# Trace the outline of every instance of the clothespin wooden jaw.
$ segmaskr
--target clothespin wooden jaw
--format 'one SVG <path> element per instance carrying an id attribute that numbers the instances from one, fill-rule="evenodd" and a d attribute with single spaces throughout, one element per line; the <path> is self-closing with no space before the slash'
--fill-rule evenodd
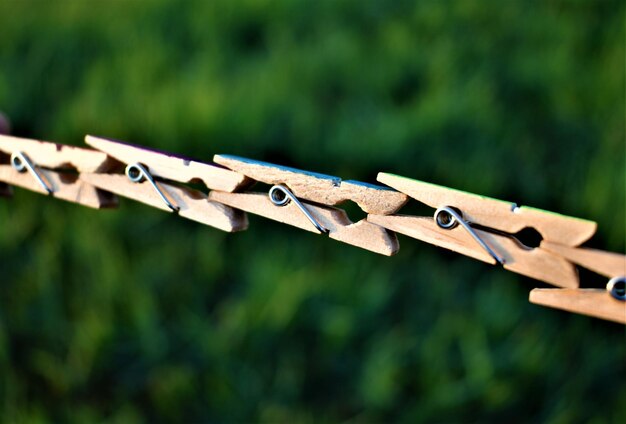
<path id="1" fill-rule="evenodd" d="M 350 220 L 344 210 L 333 207 L 347 201 L 353 201 L 365 212 L 392 213 L 407 203 L 407 196 L 384 187 L 353 181 L 342 181 L 341 178 L 229 155 L 215 155 L 214 161 L 255 181 L 271 185 L 275 188 L 281 186 L 293 195 L 294 201 L 281 204 L 265 193 L 228 193 L 212 191 L 209 198 L 237 208 L 309 231 L 327 233 L 330 238 L 384 255 L 393 255 L 398 251 L 399 245 L 395 234 L 365 220 L 354 223 Z M 320 227 L 326 230 L 320 232 Z"/>
<path id="2" fill-rule="evenodd" d="M 619 323 L 626 324 L 626 301 L 614 298 L 607 290 L 601 289 L 535 289 L 530 292 L 529 298 L 529 302 L 539 305 L 602 319 Z"/>
<path id="3" fill-rule="evenodd" d="M 526 228 L 532 228 L 539 232 L 544 240 L 567 246 L 578 246 L 592 237 L 598 225 L 594 222 L 525 206 L 518 207 L 516 204 L 416 180 L 387 173 L 378 173 L 378 181 L 404 193 L 414 199 L 435 209 L 445 205 L 462 211 L 464 219 L 476 225 L 511 234 L 515 234 Z"/>
<path id="4" fill-rule="evenodd" d="M 312 172 L 231 155 L 215 155 L 213 161 L 248 177 L 253 180 L 272 185 L 285 184 L 299 199 L 306 200 L 328 206 L 336 206 L 351 200 L 367 213 L 388 214 L 394 213 L 408 201 L 408 197 L 404 194 L 386 187 L 351 180 L 345 181 L 338 177 Z"/>
<path id="5" fill-rule="evenodd" d="M 42 141 L 0 135 L 0 181 L 11 186 L 17 186 L 65 200 L 95 208 L 107 208 L 117 206 L 117 198 L 109 192 L 98 190 L 93 186 L 79 180 L 78 173 L 83 172 L 100 172 L 109 168 L 112 163 L 105 154 L 89 149 Z"/>
<path id="6" fill-rule="evenodd" d="M 183 183 L 201 182 L 210 190 L 218 190 L 230 192 L 240 189 L 251 183 L 244 175 L 217 166 L 170 153 L 147 148 L 100 137 L 88 135 L 85 138 L 85 143 L 127 165 L 137 163 L 146 165 L 151 175 L 158 178 Z"/>
<path id="7" fill-rule="evenodd" d="M 206 194 L 201 191 L 176 183 L 187 183 L 202 182 L 210 189 L 218 189 L 231 191 L 250 183 L 244 176 L 220 167 L 164 152 L 153 150 L 103 138 L 88 135 L 85 139 L 86 143 L 118 161 L 122 166 L 112 172 L 107 173 L 97 172 L 87 172 L 80 175 L 81 180 L 98 187 L 169 212 L 174 212 L 183 217 L 230 232 L 245 230 L 248 225 L 247 217 L 243 212 L 210 200 Z"/>

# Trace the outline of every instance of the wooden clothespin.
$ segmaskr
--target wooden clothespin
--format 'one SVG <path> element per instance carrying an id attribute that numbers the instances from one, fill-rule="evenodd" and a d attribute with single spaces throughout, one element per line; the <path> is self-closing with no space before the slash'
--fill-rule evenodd
<path id="1" fill-rule="evenodd" d="M 211 199 L 234 207 L 309 231 L 328 234 L 330 238 L 385 255 L 393 255 L 398 251 L 399 245 L 395 234 L 365 220 L 354 223 L 349 219 L 345 211 L 332 206 L 351 200 L 368 213 L 394 213 L 407 202 L 407 196 L 384 187 L 352 181 L 342 181 L 340 178 L 228 155 L 216 155 L 213 161 L 254 180 L 273 186 L 269 193 L 229 193 L 214 191 L 209 194 Z"/>
<path id="2" fill-rule="evenodd" d="M 207 195 L 201 191 L 167 182 L 190 183 L 202 182 L 210 189 L 232 191 L 248 183 L 245 177 L 234 172 L 209 164 L 164 152 L 153 150 L 89 135 L 85 139 L 86 143 L 125 165 L 125 176 L 122 172 L 123 166 L 108 173 L 81 173 L 80 179 L 95 186 L 166 211 L 174 212 L 183 217 L 226 231 L 232 232 L 246 229 L 248 224 L 245 213 L 208 199 Z"/>
<path id="3" fill-rule="evenodd" d="M 377 180 L 437 210 L 434 218 L 396 215 L 382 215 L 370 214 L 367 220 L 389 229 L 463 254 L 493 264 L 500 262 L 506 269 L 561 287 L 578 288 L 578 276 L 575 267 L 570 260 L 548 246 L 556 245 L 574 248 L 587 240 L 594 234 L 597 224 L 593 222 L 527 207 L 519 207 L 512 203 L 473 194 L 386 173 L 379 173 Z M 534 228 L 542 237 L 544 242 L 539 247 L 531 248 L 524 246 L 514 235 L 525 228 Z"/>
<path id="4" fill-rule="evenodd" d="M 8 185 L 21 187 L 57 198 L 95 208 L 105 208 L 117 206 L 117 198 L 109 192 L 103 191 L 79 179 L 79 172 L 101 172 L 109 167 L 110 163 L 106 155 L 94 150 L 48 142 L 0 135 L 0 181 Z M 9 189 L 5 187 L 4 193 L 9 194 Z"/>

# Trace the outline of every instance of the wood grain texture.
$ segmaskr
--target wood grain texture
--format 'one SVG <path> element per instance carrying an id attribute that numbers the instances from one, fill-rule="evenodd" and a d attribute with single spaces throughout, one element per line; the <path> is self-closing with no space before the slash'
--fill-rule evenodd
<path id="1" fill-rule="evenodd" d="M 333 207 L 313 205 L 306 202 L 302 202 L 314 218 L 324 227 L 329 230 L 328 234 L 330 238 L 380 254 L 390 256 L 398 252 L 399 246 L 396 235 L 376 225 L 363 220 L 353 224 L 344 211 Z M 295 204 L 291 202 L 284 206 L 277 206 L 272 203 L 267 193 L 231 193 L 212 191 L 209 195 L 210 199 L 236 208 L 305 230 L 318 233 L 315 227 Z"/>
<path id="2" fill-rule="evenodd" d="M 531 303 L 575 313 L 589 316 L 624 324 L 626 324 L 626 302 L 621 301 L 614 298 L 604 289 L 535 289 L 530 292 L 529 299 Z"/>
<path id="3" fill-rule="evenodd" d="M 67 175 L 44 169 L 39 168 L 38 170 L 47 183 L 53 190 L 52 197 L 80 204 L 86 206 L 98 209 L 105 208 L 112 208 L 118 206 L 118 201 L 116 197 L 110 193 L 97 189 L 97 188 L 77 179 L 77 175 Z M 46 195 L 48 195 L 47 191 L 43 189 L 30 173 L 26 172 L 18 172 L 10 165 L 0 165 L 0 181 Z"/>
<path id="4" fill-rule="evenodd" d="M 536 229 L 542 236 L 546 240 L 569 246 L 578 246 L 587 240 L 595 233 L 597 226 L 595 222 L 562 215 L 525 206 L 519 207 L 512 203 L 448 188 L 387 173 L 379 173 L 377 180 L 406 194 L 413 198 L 434 208 L 445 206 L 455 207 L 461 211 L 465 220 L 477 224 L 509 233 L 516 233 L 528 227 Z"/>
<path id="5" fill-rule="evenodd" d="M 540 248 L 529 249 L 519 244 L 516 240 L 509 237 L 475 229 L 476 234 L 496 253 L 505 260 L 504 268 L 511 271 L 560 287 L 578 287 L 578 277 L 575 267 L 567 260 Z M 395 215 L 389 216 L 369 214 L 367 220 L 395 232 L 454 251 L 481 261 L 492 264 L 497 263 L 476 241 L 461 225 L 451 229 L 441 229 L 432 218 Z"/>
<path id="6" fill-rule="evenodd" d="M 583 267 L 605 276 L 610 277 L 626 276 L 626 256 L 622 254 L 593 249 L 587 248 L 576 248 L 560 245 L 556 243 L 548 242 L 544 240 L 541 244 L 541 248 L 562 256 L 575 263 Z"/>
<path id="7" fill-rule="evenodd" d="M 521 245 L 515 239 L 478 230 L 478 235 L 491 247 L 502 256 L 505 260 L 504 268 L 511 271 L 551 284 L 558 287 L 573 288 L 579 287 L 579 280 L 578 273 L 574 265 L 566 259 L 540 248 L 535 248 L 531 249 Z"/>
<path id="8" fill-rule="evenodd" d="M 87 135 L 84 142 L 125 164 L 140 163 L 145 165 L 153 176 L 184 183 L 202 181 L 207 188 L 231 192 L 251 183 L 245 176 L 227 169 L 168 153 L 149 149 L 103 138 Z"/>
<path id="9" fill-rule="evenodd" d="M 374 185 L 351 180 L 343 181 L 338 177 L 315 173 L 235 156 L 225 155 L 215 155 L 213 161 L 244 175 L 254 180 L 273 185 L 278 184 L 286 184 L 297 198 L 331 206 L 338 205 L 347 201 L 354 201 L 364 212 L 380 214 L 391 214 L 400 209 L 407 202 L 408 197 L 404 194 L 383 186 Z"/>
<path id="10" fill-rule="evenodd" d="M 395 232 L 401 234 L 453 251 L 490 264 L 496 264 L 496 262 L 485 250 L 480 247 L 467 231 L 457 228 L 450 230 L 443 230 L 437 226 L 433 218 L 427 217 L 406 216 L 398 215 L 384 215 L 370 214 L 367 218 L 368 221 Z"/>
<path id="11" fill-rule="evenodd" d="M 179 207 L 178 215 L 185 218 L 229 232 L 245 230 L 249 224 L 245 213 L 216 202 L 210 201 L 204 193 L 184 187 L 179 187 L 157 181 L 157 184 L 174 205 Z M 80 179 L 95 186 L 168 212 L 172 212 L 149 182 L 133 183 L 125 175 L 84 173 L 80 175 Z"/>
<path id="12" fill-rule="evenodd" d="M 20 151 L 26 154 L 36 166 L 59 170 L 64 169 L 75 169 L 80 172 L 101 172 L 105 170 L 110 166 L 110 162 L 106 154 L 95 150 L 43 141 L 0 135 L 0 151 L 9 156 L 13 153 Z"/>

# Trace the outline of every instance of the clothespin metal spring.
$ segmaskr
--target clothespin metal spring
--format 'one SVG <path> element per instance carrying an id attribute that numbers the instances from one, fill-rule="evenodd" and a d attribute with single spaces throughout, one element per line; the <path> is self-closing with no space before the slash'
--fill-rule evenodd
<path id="1" fill-rule="evenodd" d="M 307 209 L 286 186 L 278 184 L 271 187 L 269 194 L 270 201 L 275 205 L 280 207 L 285 206 L 292 201 L 302 212 L 321 234 L 325 234 L 329 232 L 329 230 L 322 226 L 311 214 Z"/>
<path id="2" fill-rule="evenodd" d="M 448 206 L 438 208 L 435 212 L 434 218 L 437 225 L 443 229 L 450 229 L 454 228 L 460 223 L 466 231 L 472 236 L 481 247 L 501 265 L 505 265 L 505 259 L 496 254 L 478 235 L 474 230 L 458 211 L 453 208 Z"/>
<path id="3" fill-rule="evenodd" d="M 618 277 L 613 277 L 607 284 L 606 288 L 609 293 L 615 298 L 622 301 L 626 301 L 626 277 L 622 276 Z"/>
<path id="4" fill-rule="evenodd" d="M 126 175 L 132 182 L 139 183 L 145 179 L 151 184 L 160 197 L 171 210 L 175 212 L 179 212 L 180 208 L 172 203 L 167 197 L 163 191 L 159 188 L 154 179 L 148 170 L 145 166 L 139 163 L 134 163 L 127 166 L 125 170 Z"/>
<path id="5" fill-rule="evenodd" d="M 23 172 L 28 171 L 33 177 L 42 187 L 48 194 L 52 194 L 54 190 L 50 187 L 46 183 L 43 178 L 37 170 L 35 166 L 25 153 L 19 151 L 12 153 L 10 160 L 12 166 L 15 170 L 19 172 Z"/>

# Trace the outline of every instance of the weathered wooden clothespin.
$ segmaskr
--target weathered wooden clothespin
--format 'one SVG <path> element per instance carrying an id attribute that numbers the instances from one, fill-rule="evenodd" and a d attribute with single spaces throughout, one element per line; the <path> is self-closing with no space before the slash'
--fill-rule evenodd
<path id="1" fill-rule="evenodd" d="M 353 201 L 364 211 L 370 213 L 394 213 L 407 202 L 407 196 L 384 187 L 353 181 L 342 181 L 340 178 L 229 155 L 216 155 L 213 161 L 255 181 L 273 186 L 268 193 L 229 193 L 217 191 L 210 192 L 210 198 L 233 207 L 306 230 L 319 233 L 327 233 L 330 238 L 384 255 L 393 255 L 398 251 L 399 245 L 395 234 L 364 219 L 356 223 L 351 222 L 344 210 L 334 207 L 346 201 Z"/>
<path id="2" fill-rule="evenodd" d="M 506 269 L 558 286 L 573 288 L 579 285 L 577 270 L 569 258 L 557 251 L 561 247 L 565 249 L 573 249 L 589 239 L 596 230 L 596 222 L 575 218 L 527 207 L 519 207 L 515 204 L 381 172 L 378 176 L 379 181 L 404 193 L 422 203 L 436 209 L 434 217 L 369 214 L 368 220 L 391 230 L 492 264 L 499 263 Z M 514 235 L 527 228 L 532 228 L 540 234 L 543 240 L 540 246 L 529 247 L 522 244 Z"/>
<path id="3" fill-rule="evenodd" d="M 110 165 L 106 154 L 89 149 L 43 141 L 0 135 L 0 181 L 10 186 L 17 186 L 57 198 L 95 208 L 115 207 L 117 203 L 117 198 L 109 192 L 101 190 L 86 182 L 79 179 L 79 172 L 101 172 L 107 169 Z M 5 187 L 4 191 L 7 195 L 10 191 Z"/>
<path id="4" fill-rule="evenodd" d="M 244 176 L 220 167 L 164 152 L 149 149 L 103 138 L 88 135 L 85 139 L 87 144 L 99 150 L 124 165 L 113 172 L 105 173 L 81 173 L 80 179 L 95 186 L 166 211 L 174 212 L 183 217 L 230 232 L 247 229 L 248 222 L 245 213 L 209 199 L 204 192 L 174 183 L 202 183 L 209 189 L 232 191 L 246 184 L 247 180 Z"/>

